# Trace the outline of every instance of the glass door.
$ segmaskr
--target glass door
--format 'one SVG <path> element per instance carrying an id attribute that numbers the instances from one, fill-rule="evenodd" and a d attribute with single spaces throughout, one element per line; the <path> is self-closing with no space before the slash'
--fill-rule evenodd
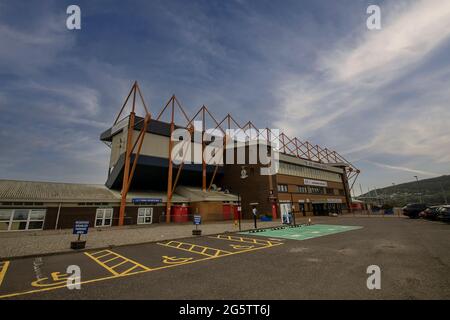
<path id="1" fill-rule="evenodd" d="M 290 224 L 291 222 L 292 217 L 291 216 L 291 203 L 289 202 L 284 203 L 280 202 L 280 210 L 281 216 L 280 214 L 281 220 L 281 222 L 284 224 Z"/>
<path id="2" fill-rule="evenodd" d="M 112 224 L 113 210 L 112 208 L 98 208 L 96 212 L 95 228 L 96 227 L 111 226 Z"/>

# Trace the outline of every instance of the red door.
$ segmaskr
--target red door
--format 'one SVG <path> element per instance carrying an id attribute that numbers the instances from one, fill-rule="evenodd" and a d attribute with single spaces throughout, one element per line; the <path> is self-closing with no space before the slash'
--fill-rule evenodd
<path id="1" fill-rule="evenodd" d="M 272 217 L 274 222 L 275 220 L 276 218 L 277 220 L 277 207 L 275 203 L 272 203 Z"/>

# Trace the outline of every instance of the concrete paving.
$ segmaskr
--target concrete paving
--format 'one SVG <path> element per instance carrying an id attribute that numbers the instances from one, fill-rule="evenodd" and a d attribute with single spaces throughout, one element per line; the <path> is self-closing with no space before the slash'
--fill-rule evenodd
<path id="1" fill-rule="evenodd" d="M 361 227 L 352 230 L 299 240 L 260 236 L 263 233 L 245 234 L 235 233 L 174 240 L 163 240 L 153 243 L 117 247 L 113 249 L 55 255 L 41 258 L 27 258 L 1 262 L 9 264 L 0 268 L 3 282 L 0 286 L 0 298 L 11 299 L 450 299 L 450 225 L 441 222 L 400 218 L 331 217 L 314 219 L 314 223 L 323 223 L 328 225 Z M 80 290 L 68 290 L 66 286 L 66 267 L 73 264 L 80 266 L 82 282 Z M 378 265 L 381 270 L 381 290 L 369 290 L 366 284 L 368 276 L 367 267 L 371 265 Z M 298 232 L 308 232 L 308 227 L 299 227 Z"/>
<path id="2" fill-rule="evenodd" d="M 91 249 L 130 244 L 142 243 L 167 239 L 176 239 L 192 236 L 193 224 L 154 224 L 146 226 L 133 226 L 102 228 L 90 228 L 87 236 L 81 239 L 87 239 L 86 248 Z M 71 229 L 63 230 L 48 230 L 29 232 L 6 232 L 0 233 L 0 258 L 6 258 L 66 252 L 70 250 L 70 242 L 77 239 L 72 233 Z M 203 235 L 207 235 L 238 231 L 238 227 L 231 221 L 223 221 L 219 222 L 207 222 L 200 226 Z M 269 227 L 279 225 L 280 221 L 268 222 L 264 222 L 258 221 L 258 227 Z M 244 220 L 241 225 L 242 230 L 253 229 L 253 221 Z"/>

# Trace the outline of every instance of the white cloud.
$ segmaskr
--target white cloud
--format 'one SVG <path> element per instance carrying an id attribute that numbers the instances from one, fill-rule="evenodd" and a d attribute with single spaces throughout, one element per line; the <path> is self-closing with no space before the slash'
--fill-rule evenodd
<path id="1" fill-rule="evenodd" d="M 74 36 L 68 33 L 63 20 L 56 15 L 41 11 L 33 16 L 40 21 L 35 28 L 30 29 L 20 28 L 16 26 L 12 26 L 0 21 L 0 68 L 3 73 L 8 73 L 20 76 L 24 73 L 27 74 L 34 74 L 53 64 L 58 56 L 64 51 L 69 52 L 75 41 Z"/>
<path id="2" fill-rule="evenodd" d="M 437 61 L 441 66 L 440 72 L 422 70 L 419 74 L 414 74 L 418 67 L 428 62 L 433 52 L 449 42 L 450 30 L 450 3 L 432 0 L 402 3 L 389 7 L 382 6 L 382 31 L 368 31 L 363 24 L 355 32 L 360 35 L 342 41 L 317 57 L 315 71 L 311 75 L 291 74 L 278 84 L 276 93 L 283 107 L 276 125 L 289 134 L 304 138 L 317 136 L 324 137 L 328 143 L 327 147 L 350 154 L 347 158 L 369 159 L 375 155 L 389 155 L 409 158 L 409 166 L 390 166 L 401 171 L 406 167 L 415 169 L 414 158 L 423 156 L 436 163 L 450 162 L 450 127 L 447 122 L 450 116 L 448 83 L 450 79 L 450 61 Z"/>
<path id="3" fill-rule="evenodd" d="M 370 163 L 379 167 L 393 170 L 398 171 L 398 170 L 407 172 L 412 173 L 414 173 L 429 176 L 437 176 L 440 174 L 438 173 L 421 170 L 414 169 L 402 166 L 395 166 L 377 162 L 368 160 L 363 160 L 366 162 Z"/>
<path id="4" fill-rule="evenodd" d="M 327 56 L 319 62 L 325 64 L 325 68 L 330 70 L 332 75 L 340 81 L 356 81 L 354 79 L 370 81 L 377 80 L 384 83 L 387 77 L 397 77 L 404 68 L 410 68 L 412 64 L 418 62 L 450 36 L 450 2 L 437 0 L 423 0 L 411 5 L 398 8 L 382 6 L 382 19 L 386 20 L 383 13 L 390 17 L 387 21 L 383 22 L 383 28 L 379 31 L 363 31 L 362 40 L 350 45 L 350 51 L 347 46 L 338 48 L 334 51 L 332 56 Z M 389 14 L 389 10 L 396 10 L 400 12 Z"/>

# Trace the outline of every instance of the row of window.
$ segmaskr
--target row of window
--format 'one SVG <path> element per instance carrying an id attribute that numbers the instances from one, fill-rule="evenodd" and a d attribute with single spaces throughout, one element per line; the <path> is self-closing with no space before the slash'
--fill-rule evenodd
<path id="1" fill-rule="evenodd" d="M 282 162 L 280 162 L 278 174 L 282 174 L 296 176 L 314 179 L 324 180 L 336 182 L 341 182 L 342 180 L 340 174 L 323 170 L 308 167 L 304 166 L 298 165 Z"/>
<path id="2" fill-rule="evenodd" d="M 38 230 L 42 230 L 43 229 L 46 213 L 46 209 L 0 209 L 0 231 Z M 96 210 L 95 223 L 95 227 L 111 226 L 113 218 L 113 208 L 99 208 Z M 153 217 L 153 207 L 143 207 L 138 209 L 137 224 L 151 224 Z"/>
<path id="3" fill-rule="evenodd" d="M 345 194 L 343 189 L 338 189 L 328 188 L 313 186 L 307 186 L 297 185 L 297 191 L 298 193 L 309 194 L 319 194 L 324 195 L 322 194 L 331 195 L 335 195 L 337 194 L 342 196 L 345 195 Z M 280 192 L 288 192 L 288 185 L 286 184 L 278 184 L 277 188 L 279 193 Z M 335 190 L 337 190 L 336 194 Z"/>
<path id="4" fill-rule="evenodd" d="M 45 209 L 0 209 L 0 231 L 30 230 L 39 230 L 43 228 L 46 211 Z"/>

